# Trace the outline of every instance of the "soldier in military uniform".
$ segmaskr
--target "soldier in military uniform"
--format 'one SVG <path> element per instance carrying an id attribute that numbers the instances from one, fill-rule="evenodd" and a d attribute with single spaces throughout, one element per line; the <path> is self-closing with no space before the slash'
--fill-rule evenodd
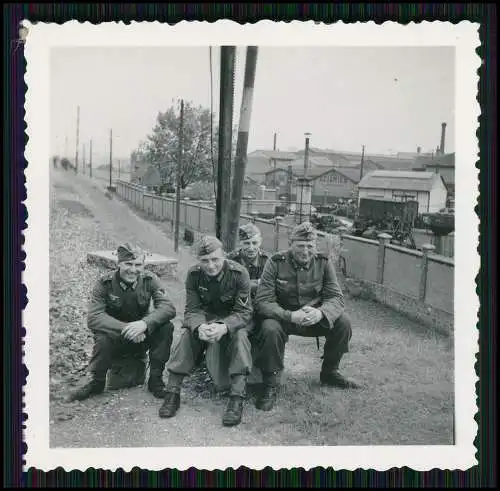
<path id="1" fill-rule="evenodd" d="M 267 253 L 261 249 L 262 241 L 261 231 L 252 222 L 239 227 L 239 237 L 240 247 L 228 254 L 228 258 L 245 266 L 249 273 L 251 282 L 251 291 L 252 299 L 254 299 L 266 261 L 270 257 Z"/>
<path id="2" fill-rule="evenodd" d="M 255 300 L 255 309 L 259 319 L 256 341 L 258 353 L 253 363 L 262 370 L 264 386 L 263 394 L 257 401 L 257 409 L 268 411 L 274 406 L 283 368 L 285 345 L 290 335 L 310 337 L 326 336 L 320 380 L 324 385 L 346 388 L 358 388 L 356 383 L 345 378 L 338 370 L 342 355 L 348 351 L 348 346 L 352 333 L 350 320 L 344 312 L 343 294 L 337 280 L 334 266 L 327 255 L 316 252 L 316 232 L 308 221 L 295 227 L 290 238 L 290 250 L 273 255 L 265 266 Z"/>
<path id="3" fill-rule="evenodd" d="M 117 252 L 118 267 L 116 271 L 105 275 L 99 279 L 91 294 L 88 310 L 87 324 L 94 336 L 94 345 L 89 367 L 91 380 L 69 396 L 71 400 L 82 400 L 102 392 L 105 387 L 107 373 L 117 355 L 125 353 L 137 357 L 143 357 L 149 348 L 150 373 L 148 388 L 156 398 L 163 398 L 165 394 L 165 387 L 162 376 L 166 363 L 169 359 L 174 327 L 171 321 L 176 316 L 176 309 L 159 279 L 155 274 L 144 269 L 145 253 L 127 243 L 118 247 Z M 153 300 L 154 310 L 149 313 L 150 300 Z"/>
<path id="4" fill-rule="evenodd" d="M 160 418 L 169 418 L 174 416 L 180 406 L 180 393 L 183 380 L 191 371 L 203 350 L 212 343 L 220 343 L 222 350 L 229 359 L 230 387 L 230 397 L 223 418 L 223 423 L 226 427 L 240 424 L 246 390 L 246 381 L 252 367 L 251 347 L 247 332 L 253 327 L 252 320 L 253 311 L 250 296 L 250 280 L 248 272 L 239 264 L 225 258 L 222 244 L 217 238 L 206 236 L 201 238 L 197 248 L 198 263 L 188 271 L 186 282 L 186 302 L 183 325 L 185 329 L 174 351 L 167 367 L 169 374 L 165 399 L 159 413 Z"/>
<path id="5" fill-rule="evenodd" d="M 250 276 L 251 290 L 251 297 L 253 302 L 264 266 L 269 256 L 266 252 L 261 249 L 262 240 L 262 236 L 258 227 L 252 223 L 248 223 L 239 228 L 239 247 L 235 250 L 227 254 L 227 258 L 237 262 L 246 268 Z M 230 384 L 228 368 L 229 368 L 229 361 L 221 351 L 219 344 L 215 343 L 210 345 L 206 352 L 206 366 L 216 387 L 220 390 L 226 389 Z M 256 371 L 253 378 L 258 379 L 259 375 Z"/>

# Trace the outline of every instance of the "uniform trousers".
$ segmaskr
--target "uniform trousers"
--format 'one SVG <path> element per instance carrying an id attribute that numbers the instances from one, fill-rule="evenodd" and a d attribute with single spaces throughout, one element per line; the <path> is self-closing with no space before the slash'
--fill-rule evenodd
<path id="1" fill-rule="evenodd" d="M 245 397 L 246 393 L 246 380 L 251 371 L 252 365 L 251 345 L 249 339 L 249 330 L 246 328 L 241 328 L 237 330 L 228 332 L 218 342 L 221 355 L 227 357 L 230 380 L 230 394 L 236 396 Z M 203 351 L 207 349 L 209 343 L 199 340 L 190 329 L 186 327 L 178 343 L 173 350 L 172 355 L 167 366 L 170 375 L 167 385 L 167 390 L 179 393 L 184 377 L 191 372 Z"/>
<path id="2" fill-rule="evenodd" d="M 338 369 L 342 357 L 348 350 L 348 345 L 352 335 L 351 323 L 349 317 L 343 313 L 334 323 L 333 329 L 329 327 L 328 321 L 324 318 L 317 324 L 307 327 L 300 327 L 293 323 L 283 322 L 272 319 L 260 319 L 259 327 L 255 337 L 255 341 L 257 354 L 254 360 L 255 365 L 262 370 L 264 383 L 271 385 L 278 384 L 280 380 L 280 374 L 284 367 L 284 359 L 285 347 L 290 335 L 294 335 L 306 337 L 325 337 L 322 372 L 327 373 Z"/>
<path id="3" fill-rule="evenodd" d="M 121 336 L 116 337 L 100 332 L 94 332 L 94 346 L 89 366 L 89 370 L 93 375 L 96 380 L 105 380 L 107 372 L 111 367 L 114 360 L 119 356 L 143 359 L 148 349 L 149 351 L 150 365 L 152 375 L 155 371 L 162 371 L 169 358 L 173 336 L 174 326 L 171 321 L 157 327 L 150 335 L 147 335 L 145 341 L 141 343 L 134 343 L 125 339 Z"/>

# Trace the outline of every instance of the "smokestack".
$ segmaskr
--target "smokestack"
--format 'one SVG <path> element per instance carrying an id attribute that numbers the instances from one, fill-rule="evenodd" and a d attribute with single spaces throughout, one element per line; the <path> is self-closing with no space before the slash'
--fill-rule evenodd
<path id="1" fill-rule="evenodd" d="M 440 144 L 440 151 L 441 155 L 444 155 L 445 149 L 445 139 L 446 129 L 447 123 L 442 123 L 441 141 Z"/>
<path id="2" fill-rule="evenodd" d="M 421 147 L 419 147 L 421 146 L 417 147 L 417 154 L 420 154 L 421 152 Z"/>

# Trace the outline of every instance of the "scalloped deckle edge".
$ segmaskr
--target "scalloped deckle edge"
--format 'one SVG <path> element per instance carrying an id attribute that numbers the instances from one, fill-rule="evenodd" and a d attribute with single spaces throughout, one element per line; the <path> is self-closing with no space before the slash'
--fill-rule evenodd
<path id="1" fill-rule="evenodd" d="M 469 233 L 478 229 L 479 221 L 474 209 L 478 199 L 478 171 L 474 166 L 478 158 L 478 143 L 475 134 L 481 109 L 477 101 L 479 57 L 475 51 L 479 46 L 478 25 L 465 21 L 458 24 L 439 22 L 410 23 L 406 26 L 389 21 L 379 26 L 373 22 L 349 24 L 341 22 L 331 25 L 294 21 L 289 23 L 265 21 L 243 26 L 231 21 L 219 21 L 215 23 L 182 22 L 174 26 L 157 23 L 111 23 L 95 25 L 73 21 L 62 25 L 25 23 L 29 30 L 25 45 L 26 69 L 25 82 L 27 87 L 25 108 L 28 140 L 25 156 L 28 166 L 25 172 L 27 192 L 28 228 L 25 234 L 26 270 L 22 277 L 30 299 L 23 316 L 23 324 L 27 331 L 24 363 L 29 371 L 24 395 L 25 411 L 28 415 L 24 440 L 27 446 L 26 466 L 48 471 L 60 466 L 66 470 L 96 468 L 129 471 L 133 468 L 156 470 L 171 468 L 182 470 L 194 467 L 208 470 L 245 467 L 253 469 L 264 469 L 332 467 L 337 470 L 372 469 L 382 471 L 392 468 L 407 467 L 419 471 L 434 469 L 464 470 L 476 465 L 474 441 L 478 429 L 473 417 L 477 412 L 475 384 L 478 380 L 474 367 L 478 345 L 477 318 L 479 303 L 474 284 L 479 271 L 478 234 Z M 455 341 L 456 418 L 456 446 L 407 446 L 312 447 L 148 448 L 53 449 L 49 447 L 48 406 L 48 291 L 39 286 L 45 282 L 48 287 L 48 231 L 49 93 L 49 51 L 54 46 L 118 46 L 131 44 L 147 46 L 160 45 L 180 46 L 213 44 L 306 46 L 419 45 L 455 45 L 457 50 L 456 79 L 456 100 L 457 212 L 456 252 Z"/>

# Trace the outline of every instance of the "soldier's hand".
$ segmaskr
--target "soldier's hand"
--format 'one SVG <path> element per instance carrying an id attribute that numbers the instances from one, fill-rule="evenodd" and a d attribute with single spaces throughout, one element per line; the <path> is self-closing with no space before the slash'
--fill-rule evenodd
<path id="1" fill-rule="evenodd" d="M 320 310 L 316 308 L 310 307 L 305 307 L 302 309 L 305 313 L 305 316 L 303 320 L 301 325 L 305 327 L 308 327 L 316 324 L 321 321 L 321 320 L 323 316 L 323 312 Z"/>
<path id="2" fill-rule="evenodd" d="M 123 336 L 126 340 L 133 341 L 137 337 L 145 333 L 147 329 L 147 325 L 144 321 L 140 320 L 138 321 L 132 322 L 126 325 L 122 331 Z"/>
<path id="3" fill-rule="evenodd" d="M 302 325 L 303 322 L 307 314 L 302 310 L 297 310 L 299 311 L 292 312 L 291 318 L 291 322 L 298 325 Z"/>
<path id="4" fill-rule="evenodd" d="M 208 342 L 208 326 L 207 324 L 203 324 L 198 327 L 198 337 L 200 340 L 201 341 Z"/>
<path id="5" fill-rule="evenodd" d="M 218 342 L 228 331 L 228 329 L 226 325 L 222 323 L 215 323 L 210 325 L 211 329 L 209 336 L 209 342 Z"/>
<path id="6" fill-rule="evenodd" d="M 145 334 L 140 334 L 131 340 L 132 342 L 137 344 L 142 343 L 145 339 L 146 338 Z"/>

